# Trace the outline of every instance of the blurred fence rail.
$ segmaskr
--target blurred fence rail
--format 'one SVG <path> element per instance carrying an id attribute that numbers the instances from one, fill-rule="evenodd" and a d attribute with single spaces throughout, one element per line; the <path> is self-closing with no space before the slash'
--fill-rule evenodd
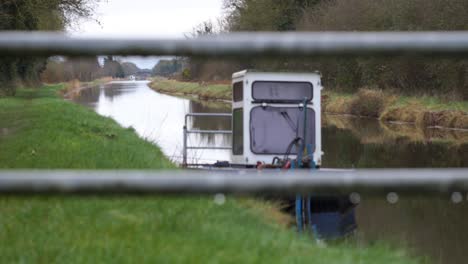
<path id="1" fill-rule="evenodd" d="M 0 31 L 0 55 L 19 56 L 25 56 L 36 55 L 40 56 L 63 55 L 79 56 L 110 55 L 166 55 L 189 56 L 241 56 L 264 55 L 269 56 L 284 55 L 288 56 L 343 55 L 424 55 L 464 56 L 468 55 L 468 31 L 438 32 L 297 32 L 283 33 L 261 32 L 249 32 L 225 34 L 186 39 L 107 37 L 71 37 L 64 34 L 45 32 L 22 32 Z"/>
<path id="2" fill-rule="evenodd" d="M 365 169 L 361 170 L 302 170 L 288 171 L 266 170 L 262 171 L 250 170 L 225 170 L 143 171 L 104 171 L 100 170 L 92 171 L 65 170 L 51 171 L 0 171 L 0 194 L 207 194 L 222 193 L 245 194 L 274 194 L 293 195 L 298 193 L 307 194 L 345 194 L 354 193 L 374 195 L 386 194 L 390 192 L 409 195 L 448 195 L 454 192 L 468 192 L 468 169 Z"/>
<path id="3" fill-rule="evenodd" d="M 352 192 L 367 194 L 385 194 L 389 192 L 395 192 L 413 195 L 449 194 L 453 192 L 468 192 L 468 169 L 386 169 L 384 170 L 357 170 L 347 171 L 331 170 L 282 172 L 272 171 L 119 171 L 75 171 L 71 170 L 57 171 L 0 171 L 0 194 L 119 194 L 123 193 L 144 194 L 193 194 L 197 193 L 282 194 L 346 194 Z M 57 55 L 80 56 L 111 55 L 156 55 L 229 57 L 258 55 L 263 56 L 316 56 L 364 55 L 375 56 L 409 55 L 450 56 L 459 57 L 468 55 L 468 31 L 456 32 L 341 32 L 301 33 L 240 33 L 203 37 L 192 39 L 134 38 L 116 37 L 108 38 L 72 37 L 57 33 L 37 32 L 0 32 L 0 56 L 48 56 Z"/>

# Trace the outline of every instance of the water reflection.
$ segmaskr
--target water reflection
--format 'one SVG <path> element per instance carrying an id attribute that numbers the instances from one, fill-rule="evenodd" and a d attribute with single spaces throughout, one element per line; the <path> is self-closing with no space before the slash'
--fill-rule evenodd
<path id="1" fill-rule="evenodd" d="M 154 92 L 147 86 L 147 82 L 114 82 L 89 89 L 83 90 L 80 95 L 75 101 L 79 103 L 90 107 L 102 115 L 111 117 L 124 127 L 133 127 L 140 136 L 159 145 L 166 155 L 178 163 L 182 160 L 182 130 L 185 114 L 195 112 L 203 113 L 218 112 L 230 112 L 230 105 L 217 103 L 218 104 L 200 102 L 192 100 L 174 97 Z M 188 140 L 189 146 L 229 146 L 231 141 L 231 135 L 191 134 Z M 189 162 L 211 162 L 230 159 L 229 150 L 189 150 Z M 223 118 L 191 117 L 189 121 L 189 126 L 198 129 L 216 129 L 230 130 L 230 119 Z"/>
<path id="2" fill-rule="evenodd" d="M 468 233 L 468 228 L 466 224 L 468 220 L 468 205 L 467 201 L 457 204 L 452 203 L 449 197 L 443 198 L 409 198 L 400 197 L 399 203 L 391 204 L 382 199 L 363 197 L 363 201 L 357 206 L 358 239 L 367 243 L 374 241 L 389 241 L 400 247 L 406 247 L 415 255 L 429 257 L 431 263 L 467 263 Z"/>
<path id="3" fill-rule="evenodd" d="M 231 119 L 224 117 L 191 117 L 189 121 L 189 127 L 194 129 L 205 130 L 231 130 Z M 198 101 L 191 100 L 189 104 L 189 109 L 190 113 L 231 113 L 231 106 L 228 104 L 220 102 L 216 102 Z M 218 138 L 222 140 L 218 146 L 231 146 L 231 136 L 221 136 L 213 134 L 203 134 L 201 140 L 207 142 L 211 145 L 215 146 Z"/>
<path id="4" fill-rule="evenodd" d="M 325 167 L 349 168 L 420 167 L 468 167 L 468 132 L 436 129 L 422 129 L 411 125 L 393 124 L 383 124 L 375 120 L 369 120 L 338 116 L 324 116 L 323 143 L 325 153 L 323 162 Z M 369 197 L 361 196 L 361 203 L 357 206 L 356 213 L 358 228 L 358 239 L 367 243 L 378 240 L 390 241 L 400 246 L 407 246 L 415 255 L 422 255 L 430 257 L 432 263 L 465 263 L 468 244 L 468 227 L 464 224 L 468 222 L 468 204 L 466 200 L 459 204 L 452 203 L 449 197 L 427 198 L 401 197 L 396 204 L 389 204 L 384 197 Z"/>
<path id="5" fill-rule="evenodd" d="M 325 152 L 323 163 L 323 167 L 350 168 L 393 168 L 454 167 L 468 167 L 468 132 L 436 129 L 422 129 L 409 125 L 392 125 L 384 124 L 372 119 L 363 119 L 335 116 L 325 116 L 322 132 L 323 148 Z"/>

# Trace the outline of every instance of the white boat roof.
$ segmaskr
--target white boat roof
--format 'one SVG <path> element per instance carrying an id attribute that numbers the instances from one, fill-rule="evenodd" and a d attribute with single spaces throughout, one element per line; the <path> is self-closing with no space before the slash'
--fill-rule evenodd
<path id="1" fill-rule="evenodd" d="M 256 74 L 269 75 L 274 75 L 276 76 L 280 74 L 286 76 L 290 77 L 293 76 L 303 76 L 305 75 L 317 77 L 321 77 L 321 73 L 319 71 L 309 72 L 280 72 L 282 71 L 276 72 L 265 72 L 256 70 L 248 69 L 247 70 L 243 70 L 232 74 L 232 78 L 235 79 L 240 78 L 244 76 L 248 73 Z"/>

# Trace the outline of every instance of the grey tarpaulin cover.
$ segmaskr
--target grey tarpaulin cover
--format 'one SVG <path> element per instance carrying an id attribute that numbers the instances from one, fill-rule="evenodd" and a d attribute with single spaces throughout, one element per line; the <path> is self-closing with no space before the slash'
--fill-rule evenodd
<path id="1" fill-rule="evenodd" d="M 251 138 L 251 152 L 258 154 L 285 154 L 290 143 L 297 137 L 304 137 L 303 133 L 304 113 L 303 108 L 295 107 L 275 107 L 271 106 L 263 107 L 259 106 L 252 109 L 251 114 L 250 130 Z M 308 108 L 307 113 L 307 135 L 306 144 L 312 144 L 312 150 L 315 151 L 315 114 L 314 110 Z M 292 147 L 291 154 L 296 154 L 296 147 Z"/>

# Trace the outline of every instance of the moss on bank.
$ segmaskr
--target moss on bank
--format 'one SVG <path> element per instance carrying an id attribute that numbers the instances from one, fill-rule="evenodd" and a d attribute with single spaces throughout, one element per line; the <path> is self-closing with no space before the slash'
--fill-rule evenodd
<path id="1" fill-rule="evenodd" d="M 197 263 L 210 262 L 219 263 L 376 263 L 417 263 L 417 259 L 409 257 L 406 252 L 378 243 L 367 246 L 357 245 L 351 242 L 328 246 L 319 246 L 306 236 L 298 237 L 295 232 L 270 219 L 268 208 L 264 206 L 258 211 L 255 206 L 245 205 L 236 198 L 228 197 L 224 205 L 216 205 L 211 198 L 197 196 L 176 198 L 152 196 L 94 197 L 2 196 L 0 200 L 0 255 L 5 263 L 101 263 L 105 262 L 126 263 Z M 79 168 L 96 169 L 119 168 L 174 168 L 156 146 L 139 138 L 132 129 L 124 129 L 111 119 L 100 116 L 91 110 L 58 98 L 57 92 L 63 85 L 46 87 L 42 89 L 18 89 L 18 96 L 0 99 L 0 168 Z M 283 218 L 277 215 L 271 218 Z"/>

